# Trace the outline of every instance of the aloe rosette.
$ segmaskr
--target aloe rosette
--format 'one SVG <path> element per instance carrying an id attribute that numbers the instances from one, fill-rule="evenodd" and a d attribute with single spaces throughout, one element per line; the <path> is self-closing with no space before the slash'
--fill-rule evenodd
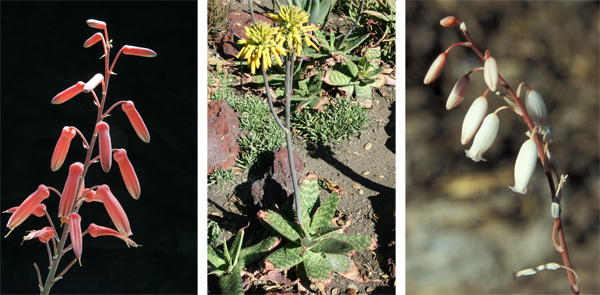
<path id="1" fill-rule="evenodd" d="M 312 282 L 323 282 L 327 284 L 331 281 L 333 271 L 351 280 L 359 282 L 366 282 L 356 266 L 349 256 L 359 250 L 374 249 L 377 241 L 367 235 L 349 234 L 343 233 L 345 228 L 335 225 L 333 221 L 339 198 L 338 193 L 333 193 L 320 205 L 317 177 L 313 174 L 309 174 L 303 181 L 300 190 L 300 207 L 305 224 L 303 225 L 286 220 L 276 212 L 270 210 L 258 212 L 258 216 L 268 228 L 275 231 L 290 241 L 285 245 L 271 254 L 266 258 L 265 265 L 268 270 L 286 270 L 302 263 L 307 276 Z"/>

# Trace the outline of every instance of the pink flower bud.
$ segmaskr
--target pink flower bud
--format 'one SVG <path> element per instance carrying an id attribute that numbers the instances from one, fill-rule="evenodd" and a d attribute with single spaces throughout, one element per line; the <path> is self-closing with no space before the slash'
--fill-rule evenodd
<path id="1" fill-rule="evenodd" d="M 64 161 L 69 149 L 71 141 L 76 134 L 75 128 L 67 126 L 62 129 L 61 135 L 55 147 L 51 160 L 51 171 L 57 171 L 61 167 Z"/>
<path id="2" fill-rule="evenodd" d="M 98 42 L 99 41 L 104 39 L 104 38 L 102 34 L 103 33 L 97 32 L 85 41 L 83 45 L 84 48 L 88 48 L 92 46 Z"/>
<path id="3" fill-rule="evenodd" d="M 102 202 L 94 195 L 96 195 L 96 191 L 90 189 L 86 189 L 82 192 L 81 197 L 84 201 L 90 203 L 95 201 L 96 202 Z"/>
<path id="4" fill-rule="evenodd" d="M 45 215 L 46 211 L 46 207 L 43 203 L 39 203 L 35 208 L 32 213 L 34 215 L 37 217 L 42 217 Z M 17 207 L 13 207 L 3 212 L 4 213 L 15 213 L 19 206 L 15 206 Z"/>
<path id="5" fill-rule="evenodd" d="M 96 129 L 98 130 L 99 138 L 99 148 L 100 160 L 102 168 L 104 172 L 108 172 L 111 167 L 112 157 L 111 152 L 112 148 L 111 143 L 111 138 L 109 132 L 109 125 L 102 121 L 97 124 Z"/>
<path id="6" fill-rule="evenodd" d="M 486 151 L 490 148 L 494 141 L 499 129 L 499 119 L 496 113 L 491 113 L 485 117 L 481 126 L 479 130 L 475 136 L 471 149 L 465 150 L 467 157 L 471 158 L 473 161 L 478 162 L 482 160 L 485 161 L 482 155 Z"/>
<path id="7" fill-rule="evenodd" d="M 88 25 L 89 26 L 93 28 L 102 30 L 106 28 L 106 24 L 105 22 L 93 19 L 88 19 L 86 22 Z"/>
<path id="8" fill-rule="evenodd" d="M 129 120 L 137 134 L 140 139 L 148 144 L 150 141 L 150 136 L 147 128 L 145 124 L 140 115 L 135 108 L 133 101 L 128 101 L 122 104 L 122 109 L 127 116 Z"/>
<path id="9" fill-rule="evenodd" d="M 127 156 L 127 153 L 125 149 L 118 149 L 114 154 L 114 159 L 118 164 L 120 171 L 127 189 L 131 196 L 135 199 L 139 199 L 141 192 L 140 185 L 134 169 Z"/>
<path id="10" fill-rule="evenodd" d="M 444 27 L 453 27 L 457 24 L 459 24 L 459 23 L 454 16 L 448 16 L 444 18 L 440 21 L 440 24 Z"/>
<path id="11" fill-rule="evenodd" d="M 39 230 L 32 230 L 28 235 L 24 237 L 23 241 L 32 239 L 37 238 L 43 243 L 47 243 L 53 237 L 55 232 L 54 231 L 51 227 L 47 226 Z"/>
<path id="12" fill-rule="evenodd" d="M 96 197 L 100 199 L 104 205 L 106 210 L 117 229 L 123 237 L 126 237 L 132 235 L 132 233 L 127 216 L 125 212 L 120 204 L 114 196 L 107 185 L 101 185 L 97 190 Z"/>
<path id="13" fill-rule="evenodd" d="M 461 139 L 461 143 L 464 145 L 468 143 L 473 137 L 481 125 L 484 118 L 487 112 L 488 104 L 487 97 L 481 96 L 474 100 L 471 106 L 467 112 L 464 119 L 462 127 Z"/>
<path id="14" fill-rule="evenodd" d="M 122 47 L 122 53 L 126 55 L 131 55 L 143 57 L 147 57 L 149 58 L 157 56 L 157 53 L 150 49 L 141 47 L 126 45 Z"/>
<path id="15" fill-rule="evenodd" d="M 537 146 L 533 139 L 529 139 L 525 141 L 521 147 L 517 157 L 514 170 L 515 186 L 509 188 L 514 192 L 522 194 L 527 194 L 529 184 L 534 172 L 537 161 L 538 155 Z"/>
<path id="16" fill-rule="evenodd" d="M 84 169 L 84 165 L 80 162 L 72 163 L 69 168 L 69 172 L 62 194 L 59 204 L 59 213 L 58 217 L 66 218 L 71 211 L 72 207 L 75 202 L 79 179 L 82 174 Z M 61 221 L 65 221 L 61 219 Z"/>
<path id="17" fill-rule="evenodd" d="M 78 213 L 71 213 L 68 218 L 68 223 L 70 234 L 71 241 L 74 253 L 76 257 L 79 261 L 80 266 L 81 265 L 82 243 L 82 239 L 81 218 Z"/>
<path id="18" fill-rule="evenodd" d="M 99 73 L 98 73 L 92 77 L 85 85 L 83 89 L 83 92 L 88 93 L 90 92 L 98 86 L 104 79 L 103 75 Z"/>
<path id="19" fill-rule="evenodd" d="M 70 87 L 58 94 L 52 99 L 51 103 L 54 104 L 61 104 L 67 101 L 83 91 L 85 84 L 81 80 L 74 85 Z"/>
<path id="20" fill-rule="evenodd" d="M 440 76 L 444 69 L 446 64 L 447 58 L 447 54 L 445 53 L 441 53 L 432 64 L 429 69 L 424 79 L 424 84 L 428 84 L 432 82 Z"/>
<path id="21" fill-rule="evenodd" d="M 498 72 L 496 60 L 492 57 L 488 57 L 485 61 L 484 66 L 484 78 L 485 82 L 491 91 L 496 91 L 496 90 L 498 83 Z"/>
<path id="22" fill-rule="evenodd" d="M 127 237 L 125 237 L 118 232 L 118 231 L 111 229 L 107 227 L 100 226 L 93 223 L 91 223 L 88 228 L 87 231 L 92 237 L 105 236 L 113 236 L 121 239 L 126 242 L 128 246 L 138 247 L 138 246 L 131 238 Z"/>
<path id="23" fill-rule="evenodd" d="M 545 105 L 544 101 L 541 95 L 536 90 L 527 91 L 525 102 L 527 113 L 534 124 L 539 127 L 543 127 L 546 121 L 547 117 L 547 109 Z"/>
<path id="24" fill-rule="evenodd" d="M 16 210 L 8 221 L 7 226 L 10 230 L 7 236 L 18 226 L 26 220 L 33 212 L 40 203 L 49 196 L 49 189 L 44 185 L 39 185 L 38 189 L 24 200 L 21 204 Z"/>
<path id="25" fill-rule="evenodd" d="M 467 75 L 463 75 L 457 82 L 448 98 L 446 106 L 447 110 L 451 110 L 458 105 L 463 101 L 469 89 L 470 85 L 470 77 Z"/>

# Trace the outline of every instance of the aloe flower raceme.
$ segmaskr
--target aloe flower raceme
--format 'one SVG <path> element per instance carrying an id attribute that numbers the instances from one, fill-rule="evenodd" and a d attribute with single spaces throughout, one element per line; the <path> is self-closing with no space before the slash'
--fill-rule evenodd
<path id="1" fill-rule="evenodd" d="M 81 216 L 77 213 L 71 213 L 68 218 L 68 222 L 70 234 L 71 241 L 73 248 L 74 253 L 78 260 L 81 266 L 82 243 Z"/>
<path id="2" fill-rule="evenodd" d="M 139 199 L 141 192 L 141 188 L 137 177 L 134 169 L 132 165 L 127 156 L 127 153 L 125 149 L 118 149 L 114 154 L 114 159 L 117 163 L 119 167 L 122 176 L 127 189 L 130 195 L 135 199 Z"/>
<path id="3" fill-rule="evenodd" d="M 23 241 L 29 240 L 37 238 L 43 243 L 47 243 L 53 237 L 55 232 L 54 231 L 51 227 L 47 226 L 39 230 L 32 230 L 28 235 L 24 236 Z"/>
<path id="4" fill-rule="evenodd" d="M 489 149 L 493 143 L 495 139 L 499 129 L 499 119 L 496 113 L 491 113 L 485 117 L 482 124 L 473 141 L 473 144 L 469 150 L 465 150 L 467 157 L 471 158 L 474 162 L 485 161 L 483 157 L 483 153 Z"/>
<path id="5" fill-rule="evenodd" d="M 96 192 L 96 198 L 99 198 L 102 202 L 104 204 L 105 208 L 116 227 L 123 237 L 127 237 L 133 234 L 132 233 L 128 219 L 126 214 L 124 210 L 120 204 L 112 193 L 107 185 L 101 185 Z"/>
<path id="6" fill-rule="evenodd" d="M 80 81 L 74 85 L 70 87 L 58 94 L 52 99 L 51 103 L 54 104 L 61 104 L 69 100 L 75 96 L 83 91 L 85 84 L 84 82 Z"/>
<path id="7" fill-rule="evenodd" d="M 99 138 L 99 148 L 100 160 L 102 168 L 104 172 L 108 172 L 111 167 L 112 158 L 111 151 L 112 150 L 111 139 L 109 132 L 109 125 L 102 121 L 95 126 L 98 132 Z"/>
<path id="8" fill-rule="evenodd" d="M 486 96 L 481 96 L 474 100 L 471 106 L 467 112 L 464 119 L 462 127 L 461 139 L 461 143 L 464 145 L 468 143 L 473 137 L 481 125 L 486 113 L 487 113 L 488 103 Z"/>
<path id="9" fill-rule="evenodd" d="M 33 215 L 37 217 L 43 217 L 46 213 L 46 207 L 43 203 L 39 203 L 32 212 Z M 17 207 L 13 207 L 3 212 L 4 213 L 15 213 L 19 206 L 15 206 Z"/>
<path id="10" fill-rule="evenodd" d="M 315 50 L 319 50 L 315 44 L 310 40 L 309 32 L 317 30 L 316 26 L 312 24 L 308 25 L 303 25 L 307 23 L 309 18 L 307 12 L 303 11 L 299 7 L 292 5 L 281 6 L 279 13 L 277 15 L 269 14 L 274 22 L 280 23 L 279 31 L 275 39 L 276 42 L 280 42 L 280 40 L 286 40 L 287 50 L 292 51 L 296 51 L 297 56 L 301 56 L 303 47 L 302 40 L 308 46 L 315 48 Z"/>
<path id="11" fill-rule="evenodd" d="M 271 54 L 274 55 L 279 65 L 282 65 L 280 54 L 285 54 L 286 52 L 282 46 L 284 39 L 280 40 L 278 44 L 274 36 L 277 34 L 277 28 L 272 27 L 267 23 L 263 22 L 259 22 L 245 28 L 245 32 L 249 39 L 243 39 L 238 41 L 238 44 L 245 45 L 236 57 L 239 58 L 246 59 L 251 70 L 251 74 L 255 74 L 255 70 L 260 67 L 261 60 L 266 71 L 272 65 Z"/>
<path id="12" fill-rule="evenodd" d="M 522 194 L 527 194 L 529 184 L 534 172 L 537 161 L 538 155 L 537 146 L 533 139 L 529 139 L 525 141 L 521 147 L 517 157 L 514 170 L 515 186 L 509 188 L 514 192 Z"/>
<path id="13" fill-rule="evenodd" d="M 107 236 L 111 236 L 116 237 L 126 242 L 129 248 L 129 246 L 137 247 L 142 245 L 140 245 L 136 244 L 132 239 L 128 237 L 124 237 L 121 233 L 117 231 L 107 227 L 97 225 L 93 223 L 91 223 L 88 228 L 87 231 L 92 237 Z"/>
<path id="14" fill-rule="evenodd" d="M 75 128 L 67 126 L 68 127 L 64 127 L 62 131 L 53 153 L 51 161 L 51 171 L 57 171 L 62 165 L 68 152 L 70 146 L 71 140 L 75 137 L 76 133 Z"/>
<path id="15" fill-rule="evenodd" d="M 49 197 L 49 189 L 44 185 L 39 185 L 37 190 L 24 200 L 8 221 L 7 226 L 10 230 L 9 232 L 5 237 L 9 235 L 13 230 L 27 219 L 34 211 L 40 203 L 44 200 Z"/>
<path id="16" fill-rule="evenodd" d="M 59 213 L 58 217 L 63 218 L 68 217 L 76 198 L 76 194 L 78 187 L 79 179 L 82 174 L 84 169 L 84 164 L 77 162 L 72 164 L 69 168 L 69 173 L 63 190 L 61 199 L 59 203 Z M 82 182 L 80 186 L 83 186 L 83 180 Z M 62 218 L 61 221 L 66 222 Z"/>
<path id="17" fill-rule="evenodd" d="M 453 88 L 447 100 L 446 109 L 450 110 L 459 105 L 464 99 L 470 87 L 470 79 L 469 75 L 463 75 L 457 82 Z"/>
<path id="18" fill-rule="evenodd" d="M 145 124 L 140 115 L 136 109 L 132 101 L 128 101 L 122 104 L 122 110 L 127 116 L 136 133 L 141 140 L 147 143 L 151 142 L 150 141 L 150 136 L 147 128 Z"/>

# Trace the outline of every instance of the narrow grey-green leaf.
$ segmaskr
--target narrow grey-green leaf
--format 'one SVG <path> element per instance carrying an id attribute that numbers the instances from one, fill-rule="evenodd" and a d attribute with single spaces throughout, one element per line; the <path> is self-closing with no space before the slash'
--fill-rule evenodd
<path id="1" fill-rule="evenodd" d="M 238 264 L 242 267 L 244 267 L 267 254 L 269 251 L 279 243 L 280 239 L 276 237 L 270 237 L 254 245 L 244 248 L 241 250 Z"/>
<path id="2" fill-rule="evenodd" d="M 236 295 L 243 294 L 243 290 L 241 274 L 241 268 L 238 266 L 233 269 L 231 273 L 220 276 L 219 280 L 221 288 L 222 293 L 225 295 Z"/>
<path id="3" fill-rule="evenodd" d="M 210 263 L 215 267 L 213 268 L 220 268 L 226 264 L 226 260 L 224 255 L 222 251 L 213 247 L 214 246 L 208 245 L 207 250 L 207 258 Z"/>
<path id="4" fill-rule="evenodd" d="M 268 226 L 273 230 L 292 242 L 299 243 L 300 237 L 299 233 L 296 230 L 294 224 L 286 220 L 277 213 L 269 210 L 265 212 L 265 214 L 263 219 Z"/>
<path id="5" fill-rule="evenodd" d="M 316 175 L 310 174 L 303 180 L 300 190 L 299 194 L 300 198 L 300 206 L 302 215 L 305 228 L 307 228 L 311 223 L 311 216 L 314 212 L 318 206 L 319 194 L 319 189 Z"/>

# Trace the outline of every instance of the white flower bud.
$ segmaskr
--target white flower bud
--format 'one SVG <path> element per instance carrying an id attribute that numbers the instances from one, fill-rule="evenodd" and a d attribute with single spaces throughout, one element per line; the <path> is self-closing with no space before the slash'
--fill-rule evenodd
<path id="1" fill-rule="evenodd" d="M 104 79 L 103 75 L 99 73 L 98 73 L 87 82 L 84 87 L 83 90 L 84 93 L 88 93 L 90 92 L 100 84 Z"/>
<path id="2" fill-rule="evenodd" d="M 487 114 L 488 102 L 485 96 L 481 96 L 474 100 L 471 106 L 467 112 L 464 119 L 462 127 L 461 139 L 461 143 L 464 145 L 468 143 L 473 137 L 481 125 L 486 113 Z"/>
<path id="3" fill-rule="evenodd" d="M 515 185 L 509 188 L 514 192 L 522 194 L 527 194 L 529 184 L 536 166 L 538 155 L 537 147 L 535 142 L 533 139 L 529 139 L 523 143 L 518 154 L 515 165 L 514 172 Z"/>
<path id="4" fill-rule="evenodd" d="M 446 106 L 447 110 L 451 110 L 458 105 L 463 101 L 469 89 L 470 85 L 470 78 L 468 75 L 464 75 L 457 81 L 450 94 L 448 98 Z"/>
<path id="5" fill-rule="evenodd" d="M 499 119 L 496 113 L 491 113 L 485 117 L 482 124 L 473 141 L 473 144 L 469 150 L 465 150 L 466 155 L 474 161 L 478 162 L 482 160 L 485 161 L 485 160 L 482 156 L 484 152 L 490 148 L 494 141 L 499 129 Z"/>
<path id="6" fill-rule="evenodd" d="M 498 83 L 498 72 L 496 60 L 492 57 L 490 57 L 485 60 L 484 67 L 484 78 L 485 82 L 491 91 L 496 91 L 496 90 Z"/>
<path id="7" fill-rule="evenodd" d="M 547 109 L 545 105 L 544 101 L 541 95 L 536 90 L 527 91 L 525 102 L 527 112 L 534 125 L 539 127 L 543 127 L 546 121 L 547 115 Z"/>

